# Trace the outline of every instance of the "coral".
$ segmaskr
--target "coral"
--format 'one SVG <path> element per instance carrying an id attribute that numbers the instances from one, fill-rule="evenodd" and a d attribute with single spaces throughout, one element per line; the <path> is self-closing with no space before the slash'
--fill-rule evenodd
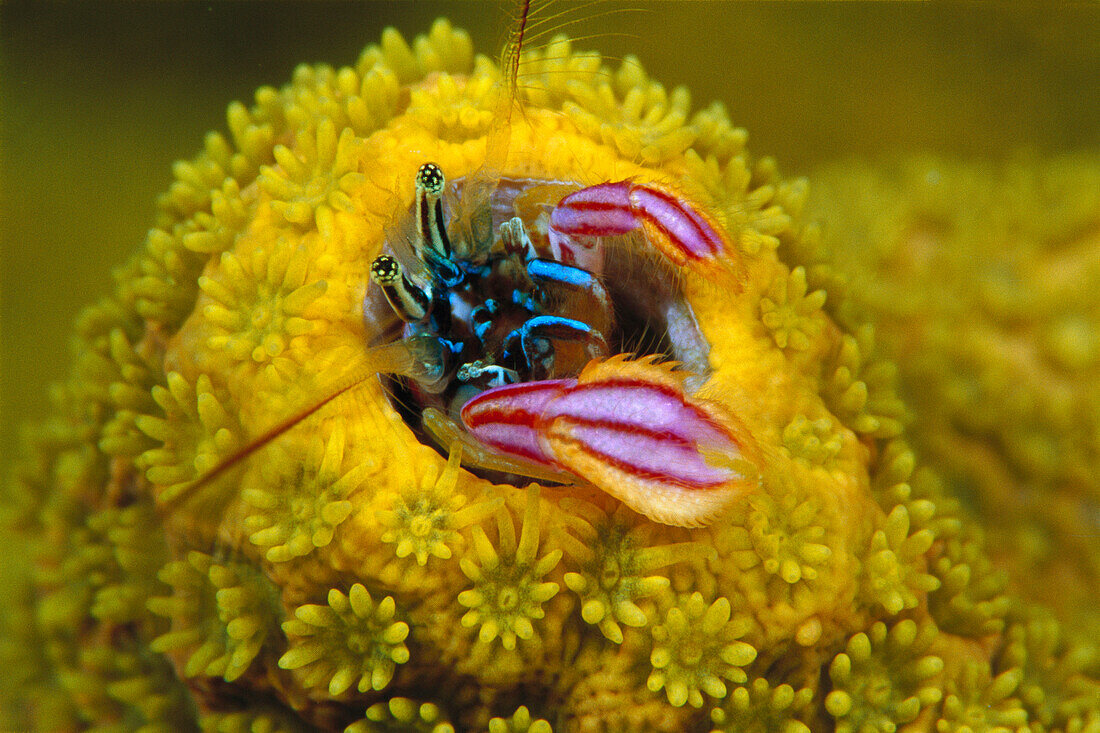
<path id="1" fill-rule="evenodd" d="M 570 712 L 565 729 L 588 733 L 598 733 L 604 731 L 631 731 L 640 730 L 673 733 L 684 730 L 687 723 L 686 713 L 694 709 L 670 706 L 664 692 L 653 693 L 644 684 L 645 676 L 639 678 L 636 672 L 637 662 L 633 650 L 621 647 L 615 655 L 603 654 L 591 648 L 581 652 L 575 665 L 586 673 L 571 691 L 567 706 Z"/>
<path id="2" fill-rule="evenodd" d="M 445 560 L 452 558 L 452 547 L 463 541 L 460 530 L 484 520 L 496 512 L 504 502 L 500 498 L 481 501 L 466 506 L 466 497 L 454 491 L 458 477 L 461 454 L 461 447 L 451 450 L 446 467 L 436 480 L 430 473 L 419 485 L 414 484 L 411 491 L 395 496 L 390 508 L 376 511 L 377 521 L 385 528 L 380 537 L 382 542 L 395 544 L 394 552 L 399 559 L 413 555 L 420 566 L 426 565 L 430 556 Z"/>
<path id="3" fill-rule="evenodd" d="M 216 563 L 211 556 L 192 550 L 185 560 L 169 563 L 159 573 L 160 579 L 173 588 L 172 596 L 151 598 L 148 604 L 153 613 L 173 619 L 173 629 L 153 640 L 150 648 L 159 652 L 181 649 L 189 653 L 182 672 L 189 677 L 200 675 L 222 677 L 230 683 L 241 676 L 253 661 L 282 614 L 271 584 L 250 566 L 239 563 Z"/>
<path id="4" fill-rule="evenodd" d="M 562 546 L 580 572 L 567 572 L 564 576 L 565 585 L 579 596 L 581 603 L 581 616 L 586 622 L 597 626 L 606 638 L 616 643 L 623 643 L 622 623 L 629 627 L 644 627 L 650 622 L 649 615 L 637 604 L 641 599 L 648 598 L 669 587 L 670 581 L 666 576 L 650 574 L 659 569 L 695 557 L 713 555 L 713 551 L 698 543 L 680 543 L 665 545 L 654 545 L 647 541 L 652 528 L 646 524 L 631 526 L 629 519 L 631 513 L 622 506 L 610 517 L 597 507 L 577 500 L 563 500 L 563 506 L 572 510 L 565 518 L 572 533 L 561 536 Z"/>
<path id="5" fill-rule="evenodd" d="M 393 598 L 389 595 L 376 604 L 364 586 L 356 582 L 346 595 L 336 588 L 329 590 L 327 605 L 305 604 L 294 610 L 295 618 L 283 622 L 283 629 L 290 641 L 289 649 L 277 662 L 282 669 L 301 670 L 303 684 L 308 687 L 326 685 L 330 695 L 339 695 L 355 685 L 359 692 L 384 689 L 391 681 L 396 665 L 409 661 L 409 649 L 404 643 L 409 634 L 409 624 L 395 620 L 396 606 Z"/>
<path id="6" fill-rule="evenodd" d="M 669 94 L 661 84 L 649 80 L 637 57 L 627 56 L 613 77 L 594 87 L 576 85 L 570 90 L 573 101 L 563 104 L 563 110 L 583 133 L 617 150 L 626 158 L 639 159 L 649 164 L 657 164 L 681 154 L 694 142 L 695 132 L 685 125 L 691 107 L 690 94 L 686 88 L 678 87 Z"/>
<path id="7" fill-rule="evenodd" d="M 824 386 L 824 396 L 836 415 L 855 433 L 868 434 L 880 439 L 898 436 L 907 417 L 905 406 L 897 396 L 894 388 L 897 367 L 891 362 L 884 360 L 868 360 L 868 355 L 875 353 L 874 329 L 868 325 L 862 328 L 854 335 L 848 333 L 844 336 L 836 353 L 833 369 Z"/>
<path id="8" fill-rule="evenodd" d="M 982 551 L 978 541 L 973 539 L 951 538 L 945 542 L 940 554 L 933 562 L 932 571 L 942 584 L 928 596 L 930 614 L 942 630 L 965 636 L 979 636 L 997 633 L 1003 630 L 1011 601 L 1004 593 L 1007 581 L 1003 572 L 995 570 Z"/>
<path id="9" fill-rule="evenodd" d="M 830 418 L 824 417 L 811 421 L 807 416 L 800 414 L 784 427 L 782 439 L 784 448 L 793 456 L 809 464 L 830 469 L 834 467 L 834 460 L 843 448 L 843 438 Z"/>
<path id="10" fill-rule="evenodd" d="M 193 385 L 179 372 L 169 372 L 166 377 L 167 387 L 154 386 L 151 395 L 163 412 L 163 416 L 143 415 L 136 418 L 136 424 L 141 431 L 163 445 L 147 450 L 139 456 L 137 465 L 144 469 L 147 480 L 162 488 L 155 497 L 159 503 L 167 503 L 176 499 L 190 483 L 212 469 L 242 443 L 238 423 L 217 393 L 209 376 L 201 374 Z"/>
<path id="11" fill-rule="evenodd" d="M 925 155 L 889 159 L 876 166 L 850 161 L 824 167 L 815 173 L 809 210 L 828 221 L 819 246 L 846 281 L 845 295 L 826 306 L 844 320 L 873 319 L 879 355 L 897 364 L 899 388 L 914 418 L 907 440 L 942 475 L 958 499 L 965 518 L 985 527 L 985 551 L 1006 571 L 1011 593 L 1055 607 L 1063 622 L 1095 629 L 1100 570 L 1096 541 L 1100 475 L 1097 423 L 1100 368 L 1096 347 L 1100 321 L 1095 294 L 1100 271 L 1096 265 L 1100 178 L 1095 151 L 1055 155 L 1011 154 L 999 160 L 959 162 Z"/>
<path id="12" fill-rule="evenodd" d="M 163 550 L 154 543 L 151 550 L 147 544 L 151 526 L 155 526 L 155 517 L 147 505 L 135 505 L 124 509 L 105 509 L 88 516 L 83 527 L 72 530 L 69 539 L 71 548 L 55 572 L 40 574 L 39 583 L 44 586 L 56 586 L 57 590 L 46 599 L 41 608 L 43 622 L 52 625 L 79 624 L 81 615 L 88 614 L 98 619 L 122 623 L 141 619 L 146 600 L 158 587 L 155 576 L 165 557 Z"/>
<path id="13" fill-rule="evenodd" d="M 1020 700 L 1015 696 L 1022 674 L 1018 668 L 1004 672 L 991 679 L 988 666 L 974 660 L 967 660 L 963 671 L 959 677 L 948 682 L 940 719 L 936 723 L 937 733 L 958 733 L 982 730 L 992 733 L 1009 733 L 1028 730 L 1028 715 L 1021 705 Z"/>
<path id="14" fill-rule="evenodd" d="M 426 733 L 454 733 L 455 729 L 446 719 L 439 707 L 432 703 L 419 703 L 407 698 L 395 697 L 384 703 L 377 703 L 368 708 L 363 719 L 350 725 L 345 729 L 345 733 L 379 733 L 384 731 Z"/>
<path id="15" fill-rule="evenodd" d="M 782 349 L 806 350 L 810 347 L 811 341 L 823 327 L 824 321 L 815 315 L 820 311 L 826 300 L 826 290 L 819 289 L 807 294 L 806 269 L 800 266 L 790 272 L 788 277 L 777 277 L 765 297 L 760 300 L 761 321 L 771 332 L 776 345 Z"/>
<path id="16" fill-rule="evenodd" d="M 208 349 L 226 351 L 234 358 L 241 361 L 250 360 L 258 365 L 271 365 L 277 372 L 286 373 L 286 367 L 280 368 L 279 360 L 301 356 L 302 348 L 291 350 L 292 346 L 321 327 L 310 318 L 307 309 L 327 288 L 326 280 L 309 280 L 308 269 L 310 259 L 304 251 L 294 251 L 284 242 L 278 242 L 271 253 L 258 248 L 242 259 L 230 252 L 223 253 L 216 274 L 199 278 L 199 288 L 214 301 L 203 307 L 203 315 L 218 332 L 208 338 Z"/>
<path id="17" fill-rule="evenodd" d="M 995 660 L 995 669 L 1004 671 L 1001 675 L 1012 673 L 1019 684 L 1014 690 L 1034 725 L 1056 730 L 1079 731 L 1091 730 L 1100 723 L 1096 703 L 1100 698 L 1100 651 L 1094 643 L 1068 639 L 1054 619 L 1044 615 L 1037 615 L 1031 619 L 1017 621 L 1006 632 L 1006 645 Z"/>
<path id="18" fill-rule="evenodd" d="M 499 78 L 490 73 L 473 77 L 460 88 L 454 77 L 441 76 L 431 88 L 414 90 L 411 98 L 408 113 L 416 118 L 425 129 L 430 130 L 441 139 L 458 143 L 485 135 L 493 126 L 493 114 L 489 108 L 498 87 Z"/>
<path id="19" fill-rule="evenodd" d="M 275 213 L 294 226 L 308 228 L 314 224 L 314 217 L 320 207 L 330 207 L 336 210 L 349 211 L 355 207 L 347 192 L 354 192 L 364 181 L 363 175 L 356 170 L 357 165 L 356 146 L 361 144 L 351 128 L 344 128 L 339 137 L 332 119 L 324 119 L 315 130 L 308 128 L 298 132 L 293 148 L 277 144 L 273 151 L 277 166 L 261 166 L 258 182 L 262 190 L 271 197 L 271 206 Z"/>
<path id="20" fill-rule="evenodd" d="M 211 712 L 203 714 L 200 719 L 200 726 L 202 733 L 299 733 L 307 729 L 291 715 L 277 709 L 264 709 L 261 705 L 247 711 L 223 712 Z"/>
<path id="21" fill-rule="evenodd" d="M 364 462 L 345 470 L 345 432 L 341 423 L 336 423 L 327 441 L 318 436 L 313 444 L 309 461 L 301 463 L 298 475 L 289 478 L 278 475 L 265 476 L 262 487 L 246 488 L 241 497 L 251 509 L 243 525 L 252 543 L 265 549 L 265 558 L 271 562 L 285 562 L 327 546 L 332 541 L 336 528 L 347 519 L 355 507 L 348 497 L 376 467 Z"/>
<path id="22" fill-rule="evenodd" d="M 549 722 L 544 719 L 533 719 L 532 715 L 526 706 L 521 706 L 507 719 L 498 717 L 492 718 L 489 722 L 489 733 L 552 733 L 552 727 Z"/>
<path id="23" fill-rule="evenodd" d="M 687 703 L 696 708 L 703 706 L 702 692 L 719 700 L 727 695 L 725 680 L 742 683 L 748 680 L 743 668 L 756 659 L 757 651 L 751 645 L 738 640 L 751 629 L 751 621 L 744 618 L 731 619 L 731 607 L 728 598 L 719 598 L 708 606 L 698 591 L 668 609 L 663 623 L 655 625 L 652 631 L 654 646 L 650 659 L 653 669 L 646 684 L 653 693 L 664 689 L 671 705 L 681 706 Z"/>
<path id="24" fill-rule="evenodd" d="M 801 498 L 795 493 L 775 495 L 761 493 L 749 500 L 747 515 L 740 527 L 737 521 L 723 538 L 731 547 L 731 557 L 740 569 L 747 570 L 758 567 L 768 575 L 790 585 L 817 580 L 818 568 L 832 556 L 832 549 L 822 542 L 827 539 L 825 527 L 819 523 L 819 508 L 813 497 Z"/>
<path id="25" fill-rule="evenodd" d="M 832 230 L 805 221 L 806 182 L 781 178 L 775 160 L 751 158 L 721 103 L 693 112 L 689 93 L 653 82 L 632 56 L 615 66 L 561 38 L 521 51 L 516 80 L 473 50 L 469 36 L 441 21 L 411 43 L 390 28 L 350 66 L 300 65 L 283 88 L 265 87 L 226 111 L 227 132 L 208 134 L 198 155 L 177 165 L 143 247 L 115 273 L 116 290 L 77 319 L 72 374 L 51 392 L 51 417 L 29 432 L 24 459 L 5 486 L 3 520 L 21 550 L 13 612 L 0 623 L 0 728 L 50 730 L 308 731 L 748 731 L 1095 730 L 1100 712 L 1100 656 L 1018 592 L 1042 568 L 1067 587 L 1062 619 L 1089 619 L 1098 567 L 1095 545 L 1096 321 L 1087 296 L 1053 307 L 1077 269 L 1092 277 L 1095 227 L 1062 228 L 1058 218 L 1096 211 L 1089 194 L 1030 225 L 1001 212 L 989 241 L 1004 245 L 1007 219 L 1036 241 L 973 275 L 972 239 L 958 239 L 959 255 L 942 243 L 976 225 L 935 195 L 924 199 L 935 216 L 917 221 L 899 198 L 870 230 L 838 214 Z M 419 226 L 445 224 L 465 278 L 483 266 L 497 220 L 521 213 L 535 252 L 549 257 L 547 211 L 567 187 L 627 180 L 683 196 L 675 211 L 700 211 L 729 237 L 719 268 L 674 267 L 643 234 L 606 237 L 582 254 L 608 300 L 607 384 L 634 374 L 624 365 L 665 362 L 737 437 L 738 455 L 703 456 L 753 474 L 729 508 L 704 528 L 659 525 L 570 472 L 507 464 L 451 421 L 478 385 L 461 383 L 432 334 L 439 323 L 401 324 L 370 275 L 372 258 L 387 250 L 424 286 L 424 251 L 409 249 Z M 435 222 L 417 221 L 415 172 L 430 160 L 449 180 Z M 894 270 L 932 273 L 966 286 L 963 311 L 942 302 L 936 280 L 911 294 L 885 275 Z M 493 253 L 484 286 L 518 300 L 520 270 Z M 447 284 L 431 284 L 456 325 L 476 331 L 474 307 Z M 831 236 L 873 234 L 865 259 L 881 271 L 867 279 Z M 531 290 L 551 311 L 568 281 Z M 541 343 L 525 344 L 529 366 L 549 369 Z M 551 353 L 571 357 L 578 344 L 554 337 Z M 511 315 L 487 327 L 511 330 Z M 562 311 L 587 317 L 584 303 Z"/>
<path id="26" fill-rule="evenodd" d="M 471 587 L 458 595 L 457 602 L 469 609 L 460 620 L 464 627 L 479 627 L 477 636 L 480 643 L 489 644 L 499 638 L 504 650 L 515 650 L 518 640 L 529 641 L 537 636 L 534 622 L 545 617 L 543 605 L 558 593 L 559 585 L 542 579 L 558 565 L 562 555 L 561 549 L 550 550 L 539 559 L 539 498 L 537 489 L 531 488 L 528 493 L 518 544 L 511 517 L 504 509 L 497 513 L 498 542 L 495 547 L 479 524 L 473 527 L 472 549 L 460 562 L 461 570 L 471 582 Z"/>
<path id="27" fill-rule="evenodd" d="M 771 685 L 766 678 L 754 678 L 749 685 L 734 688 L 722 706 L 711 709 L 711 719 L 715 726 L 711 733 L 742 731 L 746 733 L 810 733 L 805 721 L 809 712 L 808 708 L 813 696 L 813 690 L 807 687 L 796 689 L 788 684 Z"/>
<path id="28" fill-rule="evenodd" d="M 122 730 L 195 730 L 193 705 L 184 688 L 174 676 L 171 666 L 161 657 L 129 641 L 113 641 L 108 643 L 100 642 L 81 647 L 71 665 L 59 670 L 59 683 L 86 715 L 92 716 L 103 726 L 115 725 Z"/>
<path id="29" fill-rule="evenodd" d="M 868 594 L 891 614 L 898 614 L 904 609 L 916 607 L 924 595 L 939 588 L 941 584 L 940 580 L 926 572 L 920 563 L 934 541 L 934 533 L 928 529 L 921 529 L 910 534 L 911 525 L 909 512 L 905 506 L 900 505 L 895 507 L 886 518 L 884 527 L 876 531 L 872 539 L 869 555 L 865 561 L 866 585 Z"/>
<path id="30" fill-rule="evenodd" d="M 944 661 L 938 656 L 926 653 L 937 634 L 937 630 L 931 623 L 920 626 L 910 618 L 888 627 L 881 621 L 874 624 L 868 632 L 860 632 L 850 638 L 844 651 L 834 658 L 828 669 L 833 688 L 824 699 L 825 708 L 836 721 L 836 730 L 845 733 L 852 731 L 894 731 L 899 724 L 914 722 L 923 709 L 940 702 L 943 692 L 934 680 L 944 668 Z"/>

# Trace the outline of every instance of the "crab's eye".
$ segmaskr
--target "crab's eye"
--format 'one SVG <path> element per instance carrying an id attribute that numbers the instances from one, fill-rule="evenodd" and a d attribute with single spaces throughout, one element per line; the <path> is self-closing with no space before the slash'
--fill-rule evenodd
<path id="1" fill-rule="evenodd" d="M 416 186 L 433 195 L 438 196 L 442 194 L 445 180 L 442 170 L 435 163 L 424 163 L 417 172 L 416 181 Z"/>

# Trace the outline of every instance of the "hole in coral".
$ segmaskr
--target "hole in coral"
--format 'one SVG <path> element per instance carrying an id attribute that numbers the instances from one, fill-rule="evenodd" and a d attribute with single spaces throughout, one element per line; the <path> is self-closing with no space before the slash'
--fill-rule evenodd
<path id="1" fill-rule="evenodd" d="M 591 359 L 619 354 L 658 355 L 677 362 L 693 376 L 688 387 L 696 386 L 707 377 L 709 347 L 681 290 L 676 270 L 646 249 L 638 235 L 599 239 L 557 258 L 548 236 L 549 213 L 565 192 L 580 187 L 555 181 L 502 178 L 484 204 L 472 209 L 461 203 L 465 181 L 452 182 L 437 212 L 417 202 L 387 238 L 386 252 L 408 279 L 401 287 L 429 305 L 425 317 L 405 323 L 397 316 L 407 305 L 375 282 L 370 286 L 363 309 L 369 327 L 384 340 L 426 336 L 439 345 L 443 378 L 430 385 L 404 377 L 383 377 L 392 405 L 422 442 L 441 450 L 422 425 L 423 410 L 434 407 L 459 425 L 459 409 L 474 395 L 497 384 L 575 377 Z M 529 479 L 476 467 L 473 472 L 494 482 L 524 485 Z"/>

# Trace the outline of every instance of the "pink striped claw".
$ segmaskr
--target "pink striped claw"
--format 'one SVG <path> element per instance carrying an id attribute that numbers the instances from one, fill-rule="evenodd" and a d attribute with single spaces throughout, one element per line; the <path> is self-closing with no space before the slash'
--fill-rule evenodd
<path id="1" fill-rule="evenodd" d="M 649 359 L 629 360 L 622 356 L 589 363 L 577 378 L 512 384 L 487 390 L 467 402 L 460 415 L 467 430 L 480 442 L 498 451 L 572 473 L 622 501 L 626 505 L 654 521 L 675 526 L 703 526 L 714 520 L 733 502 L 758 484 L 758 474 L 746 452 L 751 452 L 751 441 L 742 428 L 715 403 L 685 394 L 682 375 Z"/>
<path id="2" fill-rule="evenodd" d="M 548 234 L 552 252 L 557 259 L 565 263 L 583 262 L 584 250 L 594 246 L 598 237 L 625 235 L 641 228 L 650 244 L 674 265 L 691 267 L 709 275 L 732 268 L 740 286 L 744 279 L 743 265 L 735 247 L 720 225 L 711 217 L 689 203 L 686 198 L 669 188 L 655 184 L 638 184 L 626 181 L 599 184 L 578 190 L 563 197 L 551 212 Z"/>

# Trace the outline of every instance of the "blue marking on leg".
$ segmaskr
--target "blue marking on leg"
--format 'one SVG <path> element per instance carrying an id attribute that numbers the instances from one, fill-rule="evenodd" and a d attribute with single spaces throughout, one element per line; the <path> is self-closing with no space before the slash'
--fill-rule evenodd
<path id="1" fill-rule="evenodd" d="M 590 289 L 598 283 L 598 279 L 586 270 L 552 260 L 536 258 L 527 261 L 527 272 L 531 279 L 540 283 L 554 283 L 577 289 Z"/>
<path id="2" fill-rule="evenodd" d="M 573 341 L 585 343 L 589 354 L 594 357 L 606 355 L 607 346 L 602 335 L 582 321 L 558 316 L 537 316 L 527 320 L 524 324 L 510 332 L 504 341 L 504 354 L 503 363 L 508 364 L 521 363 L 527 365 L 531 372 L 537 367 L 547 372 L 552 370 L 554 359 L 554 353 L 550 344 L 555 341 Z"/>

